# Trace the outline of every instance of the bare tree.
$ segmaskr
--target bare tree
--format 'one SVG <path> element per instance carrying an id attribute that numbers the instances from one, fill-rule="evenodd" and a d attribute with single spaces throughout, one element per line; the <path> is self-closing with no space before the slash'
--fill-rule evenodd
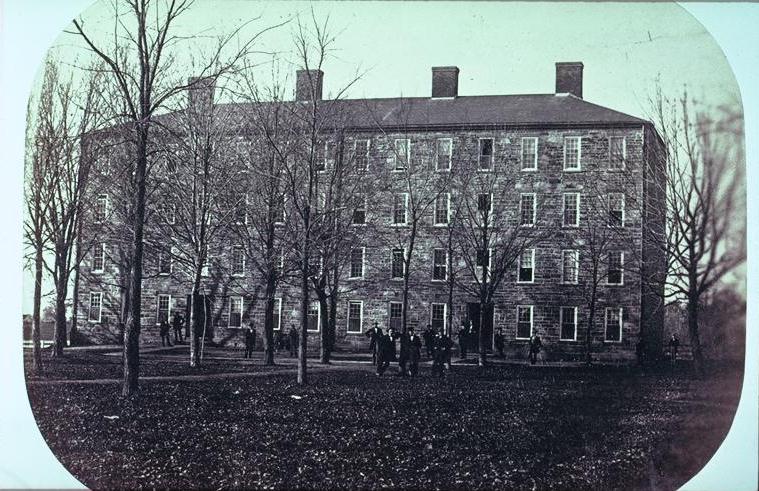
<path id="1" fill-rule="evenodd" d="M 665 153 L 657 156 L 663 168 L 667 214 L 664 236 L 657 239 L 667 257 L 667 275 L 665 289 L 666 295 L 685 299 L 687 303 L 687 320 L 694 361 L 698 370 L 703 371 L 704 358 L 699 335 L 699 309 L 704 295 L 746 260 L 745 229 L 745 163 L 743 133 L 743 117 L 738 105 L 713 109 L 700 106 L 691 99 L 686 91 L 677 99 L 666 97 L 659 88 L 652 102 L 655 123 L 663 141 Z"/>
<path id="2" fill-rule="evenodd" d="M 135 150 L 133 211 L 134 229 L 131 251 L 133 256 L 131 263 L 130 314 L 125 332 L 123 396 L 131 396 L 138 390 L 140 318 L 141 314 L 143 266 L 143 246 L 148 156 L 154 116 L 175 96 L 194 86 L 196 82 L 187 82 L 186 75 L 177 70 L 175 52 L 183 39 L 174 32 L 174 24 L 192 5 L 192 0 L 124 0 L 114 2 L 114 34 L 112 44 L 102 43 L 89 35 L 82 18 L 74 20 L 75 33 L 81 37 L 89 48 L 105 65 L 104 73 L 115 85 L 119 94 L 120 122 L 131 125 L 133 130 L 132 139 Z M 219 39 L 216 49 L 196 74 L 198 80 L 215 80 L 232 69 L 238 61 L 249 54 L 250 48 L 258 35 L 253 36 L 239 46 L 234 46 L 230 55 L 226 54 L 242 27 Z M 119 10 L 123 4 L 126 12 Z"/>

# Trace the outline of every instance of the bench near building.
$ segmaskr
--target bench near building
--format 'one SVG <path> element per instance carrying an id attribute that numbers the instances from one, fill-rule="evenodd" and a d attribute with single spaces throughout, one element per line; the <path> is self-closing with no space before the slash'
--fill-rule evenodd
<path id="1" fill-rule="evenodd" d="M 597 265 L 595 320 L 591 332 L 593 358 L 615 362 L 634 359 L 640 338 L 653 353 L 660 346 L 663 320 L 661 286 L 652 286 L 647 279 L 660 277 L 664 259 L 656 242 L 664 226 L 663 179 L 663 145 L 651 123 L 583 100 L 583 63 L 556 63 L 556 93 L 531 95 L 459 96 L 457 67 L 433 67 L 431 97 L 371 99 L 331 101 L 345 116 L 341 147 L 349 148 L 355 161 L 389 179 L 406 165 L 423 165 L 431 173 L 455 173 L 457 168 L 499 176 L 491 193 L 477 197 L 479 204 L 515 217 L 510 226 L 551 231 L 545 238 L 525 249 L 498 286 L 491 309 L 481 315 L 478 300 L 460 288 L 454 288 L 453 302 L 449 302 L 449 273 L 462 262 L 443 247 L 453 208 L 451 193 L 441 193 L 421 220 L 410 278 L 408 324 L 422 329 L 428 324 L 454 332 L 467 318 L 491 340 L 495 329 L 501 328 L 509 356 L 525 358 L 527 341 L 532 333 L 539 333 L 549 359 L 581 359 L 585 352 L 593 262 Z M 363 349 L 368 342 L 363 333 L 377 321 L 381 327 L 398 326 L 400 321 L 404 249 L 396 238 L 408 231 L 408 186 L 428 187 L 430 180 L 416 178 L 401 186 L 387 185 L 387 194 L 353 210 L 355 225 L 369 225 L 365 242 L 358 241 L 348 256 L 336 321 L 336 346 Z M 262 279 L 231 240 L 216 249 L 215 264 L 228 265 L 204 276 L 209 340 L 222 344 L 241 343 L 240 330 L 253 321 L 260 337 L 264 320 Z M 102 232 L 103 243 L 96 243 L 82 266 L 78 302 L 83 331 L 100 340 L 119 336 L 117 325 L 124 301 L 117 259 L 127 238 Z M 166 257 L 156 260 L 153 273 L 147 256 L 143 286 L 142 340 L 157 338 L 158 322 L 179 310 L 185 317 L 191 282 Z M 274 329 L 300 325 L 298 281 L 280 283 L 275 296 Z M 322 100 L 322 72 L 297 72 L 296 101 Z M 116 200 L 106 192 L 97 195 L 92 222 L 110 221 Z M 321 328 L 318 303 L 311 308 L 311 346 L 317 345 Z M 246 104 L 225 104 L 223 109 L 242 120 L 252 107 Z M 324 142 L 325 169 L 334 164 L 334 142 Z M 213 87 L 200 99 L 213 101 Z M 605 203 L 602 211 L 588 203 Z"/>

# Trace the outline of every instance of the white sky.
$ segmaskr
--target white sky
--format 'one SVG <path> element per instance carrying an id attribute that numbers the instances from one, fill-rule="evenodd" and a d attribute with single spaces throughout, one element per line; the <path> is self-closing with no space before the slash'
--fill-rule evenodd
<path id="1" fill-rule="evenodd" d="M 739 100 L 737 86 L 719 45 L 689 13 L 678 5 L 663 3 L 537 3 L 523 4 L 508 2 L 447 3 L 319 2 L 313 5 L 318 15 L 329 12 L 336 28 L 343 30 L 337 41 L 339 59 L 325 66 L 325 94 L 343 85 L 358 65 L 368 73 L 351 91 L 350 97 L 429 96 L 431 65 L 456 65 L 461 69 L 459 94 L 553 93 L 555 61 L 582 61 L 585 65 L 585 99 L 644 118 L 645 101 L 659 73 L 665 89 L 676 92 L 684 85 L 706 102 L 715 104 Z M 30 294 L 21 290 L 20 254 L 23 123 L 25 104 L 46 47 L 57 41 L 68 55 L 76 54 L 71 36 L 54 39 L 67 22 L 90 3 L 85 0 L 0 0 L 2 65 L 0 99 L 3 172 L 0 187 L 5 206 L 0 224 L 7 235 L 1 242 L 3 326 L 0 342 L 4 347 L 0 371 L 15 400 L 25 401 L 18 349 L 20 311 L 30 312 Z M 740 425 L 715 457 L 716 464 L 691 483 L 689 489 L 756 489 L 749 479 L 756 479 L 756 367 L 755 293 L 759 287 L 756 275 L 749 275 L 749 313 L 747 373 L 754 374 L 744 386 L 744 394 L 753 404 L 747 409 L 743 403 L 735 422 Z M 0 417 L 0 442 L 15 442 L 0 452 L 0 487 L 69 487 L 77 484 L 56 461 L 37 433 L 25 402 Z M 746 108 L 752 110 L 747 121 L 747 134 L 757 134 L 757 81 L 759 77 L 759 6 L 693 3 L 686 6 L 717 35 L 741 81 Z M 271 25 L 298 11 L 307 13 L 310 3 L 269 3 L 246 0 L 198 0 L 197 13 L 183 24 L 186 30 L 209 29 L 222 22 L 232 23 L 264 14 L 258 25 Z M 290 49 L 286 30 L 266 37 L 265 49 Z M 756 182 L 757 144 L 748 140 L 748 183 Z M 756 243 L 755 227 L 749 227 L 749 252 Z M 757 216 L 756 203 L 749 199 L 749 221 Z M 754 258 L 749 256 L 749 272 Z"/>

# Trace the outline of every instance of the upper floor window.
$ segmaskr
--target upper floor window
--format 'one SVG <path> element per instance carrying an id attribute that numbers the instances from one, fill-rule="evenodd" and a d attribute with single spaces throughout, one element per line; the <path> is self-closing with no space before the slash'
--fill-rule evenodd
<path id="1" fill-rule="evenodd" d="M 399 171 L 405 170 L 407 168 L 410 161 L 410 139 L 394 139 L 394 170 Z"/>
<path id="2" fill-rule="evenodd" d="M 283 225 L 286 220 L 286 195 L 275 196 L 275 201 L 273 205 L 273 217 L 275 225 Z"/>
<path id="3" fill-rule="evenodd" d="M 365 194 L 360 194 L 356 196 L 355 203 L 355 207 L 353 211 L 352 220 L 353 225 L 366 225 L 367 198 Z"/>
<path id="4" fill-rule="evenodd" d="M 350 278 L 353 279 L 362 278 L 364 274 L 364 248 L 362 247 L 360 248 L 355 248 L 351 249 L 350 258 Z"/>
<path id="5" fill-rule="evenodd" d="M 522 142 L 521 155 L 521 169 L 524 171 L 532 171 L 537 170 L 537 161 L 538 155 L 537 151 L 538 147 L 538 137 L 525 137 L 520 141 Z"/>
<path id="6" fill-rule="evenodd" d="M 244 275 L 245 269 L 245 252 L 243 246 L 234 246 L 232 250 L 232 275 L 239 276 Z"/>
<path id="7" fill-rule="evenodd" d="M 578 284 L 579 259 L 579 251 L 575 250 L 562 250 L 562 283 L 573 284 Z"/>
<path id="8" fill-rule="evenodd" d="M 579 226 L 580 214 L 580 193 L 563 193 L 563 226 L 574 227 Z"/>
<path id="9" fill-rule="evenodd" d="M 322 155 L 317 155 L 317 160 L 315 164 L 315 170 L 321 172 L 326 170 L 330 166 L 334 167 L 336 157 L 336 153 L 337 147 L 336 142 L 332 141 L 327 141 L 324 143 L 323 150 L 319 153 Z"/>
<path id="10" fill-rule="evenodd" d="M 433 249 L 433 280 L 444 281 L 448 279 L 448 274 L 447 270 L 448 258 L 447 250 L 443 249 Z"/>
<path id="11" fill-rule="evenodd" d="M 435 203 L 434 216 L 434 225 L 445 225 L 449 224 L 450 194 L 446 193 L 441 193 L 436 199 Z"/>
<path id="12" fill-rule="evenodd" d="M 609 168 L 613 170 L 621 170 L 625 168 L 626 154 L 626 142 L 625 137 L 616 136 L 609 138 Z"/>
<path id="13" fill-rule="evenodd" d="M 108 197 L 105 193 L 97 196 L 96 203 L 94 213 L 94 218 L 95 222 L 99 223 L 104 222 L 107 216 L 108 206 Z"/>
<path id="14" fill-rule="evenodd" d="M 104 270 L 105 256 L 105 243 L 95 243 L 93 248 L 92 271 L 98 273 L 96 272 L 101 272 Z"/>
<path id="15" fill-rule="evenodd" d="M 612 285 L 623 285 L 623 275 L 624 253 L 621 251 L 610 251 L 608 254 L 608 260 L 607 265 L 608 269 L 607 280 L 607 284 Z"/>
<path id="16" fill-rule="evenodd" d="M 158 257 L 158 269 L 159 274 L 164 275 L 171 274 L 172 270 L 172 256 L 171 251 L 167 250 L 160 250 Z"/>
<path id="17" fill-rule="evenodd" d="M 393 225 L 403 225 L 407 224 L 407 211 L 408 193 L 398 193 L 394 195 L 393 212 Z"/>
<path id="18" fill-rule="evenodd" d="M 535 249 L 525 249 L 520 256 L 518 263 L 518 277 L 517 281 L 521 283 L 531 283 L 534 281 L 535 261 Z"/>
<path id="19" fill-rule="evenodd" d="M 451 169 L 452 147 L 452 138 L 438 138 L 436 146 L 436 170 L 441 171 L 447 171 Z"/>
<path id="20" fill-rule="evenodd" d="M 370 140 L 366 139 L 359 139 L 354 141 L 354 145 L 353 156 L 356 169 L 361 170 L 368 170 L 369 162 L 369 156 Z"/>
<path id="21" fill-rule="evenodd" d="M 520 225 L 525 226 L 534 226 L 536 218 L 536 197 L 534 193 L 524 193 L 520 195 Z"/>
<path id="22" fill-rule="evenodd" d="M 478 195 L 477 208 L 480 216 L 487 217 L 491 217 L 493 210 L 493 200 L 492 193 L 482 193 Z"/>
<path id="23" fill-rule="evenodd" d="M 489 280 L 491 276 L 492 256 L 492 249 L 479 249 L 476 254 L 476 271 L 475 271 L 477 280 L 480 281 L 485 282 Z M 487 269 L 487 274 L 482 274 L 486 271 Z"/>
<path id="24" fill-rule="evenodd" d="M 493 138 L 480 138 L 479 141 L 479 150 L 478 154 L 479 156 L 478 162 L 480 170 L 490 170 L 493 168 L 494 142 Z"/>
<path id="25" fill-rule="evenodd" d="M 244 195 L 239 197 L 238 198 L 235 204 L 234 217 L 235 215 L 235 222 L 238 224 L 247 224 L 247 194 Z"/>
<path id="26" fill-rule="evenodd" d="M 566 137 L 564 140 L 564 170 L 568 171 L 581 170 L 581 137 Z"/>
<path id="27" fill-rule="evenodd" d="M 625 223 L 625 195 L 622 193 L 609 193 L 609 225 L 614 226 L 623 227 Z"/>
<path id="28" fill-rule="evenodd" d="M 400 248 L 396 248 L 392 250 L 391 267 L 391 278 L 395 279 L 399 279 L 404 277 L 405 267 L 405 253 L 404 249 Z"/>

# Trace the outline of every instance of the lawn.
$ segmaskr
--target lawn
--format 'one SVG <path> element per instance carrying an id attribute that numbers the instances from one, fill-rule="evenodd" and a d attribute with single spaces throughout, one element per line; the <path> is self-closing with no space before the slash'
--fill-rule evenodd
<path id="1" fill-rule="evenodd" d="M 307 387 L 296 387 L 292 373 L 273 373 L 265 377 L 203 381 L 143 382 L 139 401 L 120 400 L 117 385 L 29 384 L 29 396 L 38 424 L 53 452 L 76 478 L 90 488 L 213 488 L 228 487 L 283 488 L 374 488 L 381 487 L 450 488 L 608 489 L 613 488 L 674 489 L 691 477 L 707 461 L 729 428 L 740 391 L 740 372 L 720 370 L 701 380 L 686 371 L 644 374 L 634 369 L 595 367 L 589 369 L 517 366 L 494 366 L 482 371 L 472 366 L 457 366 L 443 379 L 434 379 L 425 367 L 418 379 L 377 378 L 366 365 L 353 368 L 314 373 Z"/>

